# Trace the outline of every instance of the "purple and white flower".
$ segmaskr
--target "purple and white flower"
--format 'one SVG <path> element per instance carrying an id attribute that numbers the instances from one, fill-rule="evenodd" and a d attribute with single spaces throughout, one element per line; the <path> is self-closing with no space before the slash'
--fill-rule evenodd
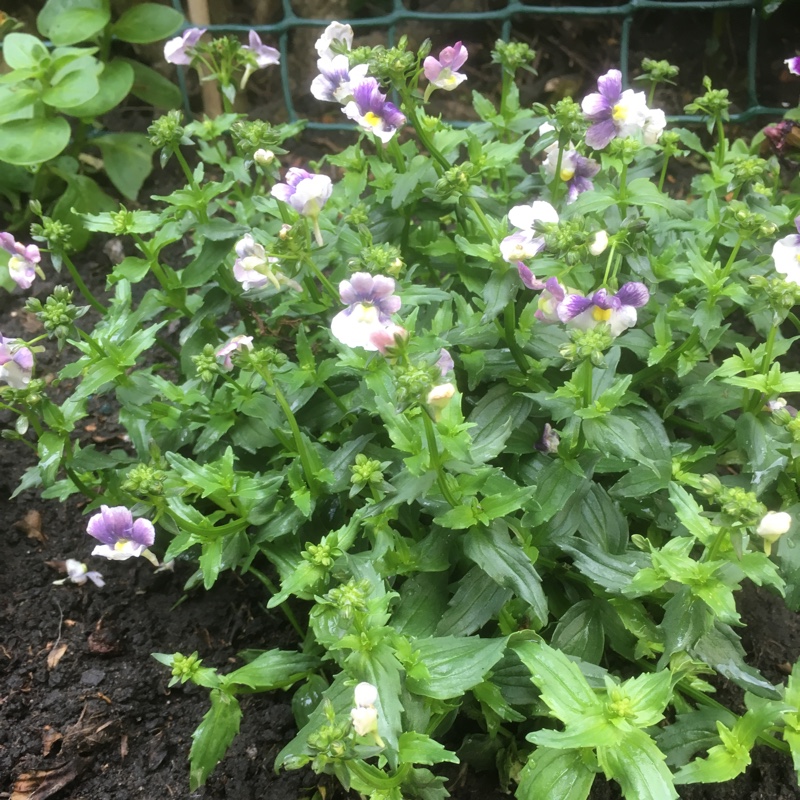
<path id="1" fill-rule="evenodd" d="M 75 559 L 67 559 L 64 564 L 67 573 L 67 577 L 59 580 L 53 581 L 53 585 L 62 585 L 68 582 L 74 583 L 78 585 L 84 585 L 89 579 L 97 586 L 101 588 L 106 584 L 100 572 L 94 571 L 89 571 L 87 565 Z"/>
<path id="2" fill-rule="evenodd" d="M 598 173 L 600 166 L 597 162 L 581 155 L 570 145 L 562 154 L 559 175 L 560 179 L 568 184 L 567 204 L 574 202 L 581 193 L 593 189 L 593 183 L 591 179 Z M 555 177 L 558 163 L 559 144 L 555 142 L 545 149 L 547 157 L 543 163 L 543 167 L 546 175 L 551 180 Z"/>
<path id="3" fill-rule="evenodd" d="M 340 299 L 348 307 L 337 314 L 331 322 L 331 332 L 337 340 L 350 347 L 360 347 L 369 351 L 378 351 L 379 347 L 373 340 L 373 334 L 387 330 L 392 331 L 396 328 L 390 316 L 401 308 L 401 299 L 394 295 L 395 282 L 392 278 L 380 275 L 373 276 L 368 273 L 359 272 L 352 275 L 350 279 L 341 281 L 339 287 Z"/>
<path id="4" fill-rule="evenodd" d="M 27 289 L 31 286 L 37 274 L 41 274 L 38 269 L 41 258 L 40 249 L 35 245 L 23 245 L 17 242 L 11 234 L 6 232 L 0 232 L 0 247 L 8 252 L 11 256 L 8 263 L 9 274 L 21 289 Z"/>
<path id="5" fill-rule="evenodd" d="M 784 275 L 786 280 L 791 283 L 800 284 L 800 215 L 794 220 L 798 233 L 789 235 L 777 241 L 773 247 L 772 254 L 776 271 Z"/>
<path id="6" fill-rule="evenodd" d="M 311 83 L 311 92 L 314 97 L 319 100 L 339 103 L 343 105 L 350 101 L 353 96 L 352 86 L 364 80 L 367 76 L 368 65 L 364 64 L 357 65 L 351 68 L 348 57 L 343 54 L 335 56 L 331 59 L 320 58 L 316 64 L 320 73 Z"/>
<path id="7" fill-rule="evenodd" d="M 577 294 L 567 294 L 557 307 L 557 311 L 560 321 L 572 327 L 587 330 L 603 323 L 608 324 L 612 336 L 616 337 L 637 323 L 637 308 L 644 306 L 649 300 L 650 294 L 645 285 L 638 282 L 630 282 L 623 285 L 617 293 L 610 295 L 606 289 L 599 289 L 587 298 Z"/>
<path id="8" fill-rule="evenodd" d="M 377 350 L 384 356 L 393 357 L 398 349 L 407 341 L 409 334 L 407 330 L 401 326 L 390 323 L 387 327 L 378 329 L 373 331 L 370 336 L 370 340 Z"/>
<path id="9" fill-rule="evenodd" d="M 435 366 L 439 368 L 441 377 L 444 378 L 450 371 L 454 369 L 454 361 L 448 350 L 442 347 L 440 351 L 440 356 L 435 365 Z"/>
<path id="10" fill-rule="evenodd" d="M 394 136 L 398 128 L 405 123 L 406 118 L 397 108 L 394 104 L 386 100 L 386 95 L 380 91 L 379 83 L 373 78 L 367 78 L 353 87 L 353 99 L 344 106 L 343 111 L 347 117 L 355 121 L 364 129 L 373 133 L 385 144 Z"/>
<path id="11" fill-rule="evenodd" d="M 557 431 L 555 431 L 549 423 L 545 423 L 542 435 L 540 439 L 534 446 L 536 450 L 542 453 L 549 454 L 557 453 L 560 442 L 560 437 Z"/>
<path id="12" fill-rule="evenodd" d="M 328 176 L 320 174 L 314 174 L 300 168 L 290 168 L 286 175 L 286 183 L 276 183 L 271 190 L 271 195 L 288 204 L 303 216 L 309 217 L 312 221 L 316 241 L 319 246 L 323 245 L 322 237 L 318 222 L 319 214 L 332 193 L 332 182 Z"/>
<path id="13" fill-rule="evenodd" d="M 280 61 L 280 52 L 275 48 L 264 44 L 259 35 L 254 29 L 249 32 L 249 45 L 243 45 L 242 49 L 248 51 L 254 55 L 257 68 L 264 68 L 271 65 L 277 65 Z"/>
<path id="14" fill-rule="evenodd" d="M 551 204 L 545 201 L 534 201 L 529 205 L 522 205 L 513 207 L 508 214 L 509 223 L 520 230 L 504 238 L 500 244 L 501 253 L 505 261 L 512 263 L 531 258 L 540 252 L 545 246 L 545 238 L 535 230 L 537 223 L 557 223 L 559 219 L 557 211 Z"/>
<path id="15" fill-rule="evenodd" d="M 521 261 L 517 261 L 517 265 L 518 273 L 521 281 L 525 287 L 531 290 L 541 290 L 545 284 L 537 279 L 530 268 Z"/>
<path id="16" fill-rule="evenodd" d="M 454 46 L 442 48 L 438 59 L 432 56 L 424 58 L 423 67 L 424 73 L 429 83 L 425 96 L 426 101 L 435 88 L 451 91 L 457 88 L 461 83 L 467 79 L 466 75 L 457 71 L 464 65 L 468 57 L 467 49 L 460 40 Z"/>
<path id="17" fill-rule="evenodd" d="M 607 248 L 609 241 L 608 233 L 604 230 L 598 230 L 595 234 L 588 246 L 588 249 L 591 255 L 598 256 L 602 254 Z"/>
<path id="18" fill-rule="evenodd" d="M 789 58 L 784 61 L 790 73 L 800 76 L 800 55 L 795 57 Z"/>
<path id="19" fill-rule="evenodd" d="M 354 33 L 352 27 L 348 24 L 343 24 L 335 21 L 330 23 L 322 34 L 318 39 L 315 45 L 319 58 L 330 60 L 332 59 L 343 50 L 351 51 Z M 338 53 L 332 47 L 333 43 L 338 43 L 337 47 Z"/>
<path id="20" fill-rule="evenodd" d="M 155 536 L 154 528 L 151 522 L 143 518 L 134 521 L 131 511 L 124 506 L 110 507 L 102 504 L 101 510 L 90 518 L 87 527 L 87 533 L 102 543 L 93 549 L 92 554 L 112 560 L 126 560 L 132 557 L 144 556 L 158 565 L 154 555 L 146 549 L 153 545 Z"/>
<path id="21" fill-rule="evenodd" d="M 164 46 L 164 55 L 167 62 L 178 65 L 189 65 L 193 62 L 194 55 L 193 51 L 201 38 L 206 31 L 204 28 L 189 28 L 179 36 L 167 41 Z"/>
<path id="22" fill-rule="evenodd" d="M 237 281 L 241 283 L 245 291 L 263 286 L 269 281 L 278 287 L 277 279 L 272 281 L 273 273 L 271 265 L 278 263 L 278 258 L 267 255 L 263 246 L 255 241 L 251 234 L 247 234 L 235 244 L 235 250 L 237 257 L 233 269 L 233 274 Z"/>
<path id="23" fill-rule="evenodd" d="M 224 345 L 216 351 L 216 356 L 223 359 L 222 366 L 225 370 L 229 371 L 233 369 L 232 354 L 244 350 L 253 350 L 253 337 L 245 335 L 237 335 L 232 338 Z"/>
<path id="24" fill-rule="evenodd" d="M 613 138 L 630 136 L 643 128 L 649 111 L 644 92 L 636 92 L 630 89 L 623 91 L 621 71 L 612 69 L 598 79 L 598 92 L 587 95 L 583 100 L 581 105 L 586 118 L 593 123 L 586 133 L 586 144 L 597 150 L 605 148 Z"/>
<path id="25" fill-rule="evenodd" d="M 537 310 L 534 314 L 536 319 L 546 324 L 557 324 L 561 322 L 558 312 L 558 306 L 566 297 L 566 290 L 555 277 L 551 277 L 544 283 L 544 288 L 539 298 Z"/>
<path id="26" fill-rule="evenodd" d="M 14 389 L 24 389 L 31 380 L 34 362 L 33 355 L 30 349 L 24 346 L 16 339 L 5 338 L 0 333 L 0 381 L 4 381 Z"/>

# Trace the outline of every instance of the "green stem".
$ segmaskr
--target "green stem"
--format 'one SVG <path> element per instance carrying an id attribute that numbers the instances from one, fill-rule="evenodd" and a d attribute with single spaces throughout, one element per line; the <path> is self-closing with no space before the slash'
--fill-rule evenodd
<path id="1" fill-rule="evenodd" d="M 677 361 L 682 354 L 692 347 L 696 345 L 699 339 L 699 333 L 697 329 L 694 329 L 683 343 L 676 348 L 665 355 L 658 363 L 646 368 L 635 375 L 631 382 L 630 388 L 633 389 L 639 386 L 645 382 L 651 377 L 661 372 L 663 368 Z"/>
<path id="2" fill-rule="evenodd" d="M 560 136 L 559 139 L 559 145 L 556 165 L 554 177 L 550 187 L 551 195 L 554 205 L 557 200 L 560 193 L 562 183 L 560 175 L 561 175 L 562 160 L 564 151 L 564 147 L 561 143 Z"/>
<path id="3" fill-rule="evenodd" d="M 421 142 L 434 159 L 434 167 L 438 175 L 441 176 L 445 170 L 449 169 L 451 165 L 439 150 L 435 146 L 431 138 L 419 119 L 417 106 L 413 98 L 409 92 L 401 93 L 403 105 L 407 112 L 407 115 L 413 126 Z"/>
<path id="4" fill-rule="evenodd" d="M 433 423 L 427 411 L 423 410 L 422 414 L 431 465 L 435 470 L 437 474 L 437 482 L 441 492 L 445 499 L 451 507 L 456 507 L 458 504 L 449 487 L 447 481 L 447 477 L 442 467 L 440 459 L 440 455 L 436 439 Z"/>
<path id="5" fill-rule="evenodd" d="M 619 202 L 620 214 L 623 219 L 626 217 L 627 207 L 627 174 L 628 166 L 627 162 L 623 162 L 622 170 L 621 170 L 619 182 Z"/>
<path id="6" fill-rule="evenodd" d="M 270 386 L 278 403 L 283 411 L 292 433 L 309 489 L 313 495 L 317 495 L 319 491 L 318 483 L 312 467 L 311 460 L 297 421 L 286 398 L 271 376 L 259 370 L 259 374 L 265 379 Z"/>
<path id="7" fill-rule="evenodd" d="M 305 256 L 304 261 L 310 268 L 321 283 L 337 304 L 341 302 L 340 299 L 339 293 L 327 278 L 316 265 L 313 261 L 310 256 Z"/>
<path id="8" fill-rule="evenodd" d="M 304 639 L 307 633 L 299 623 L 291 609 L 286 603 L 281 603 L 280 607 L 289 622 L 301 638 Z M 268 590 L 273 596 L 279 593 L 278 587 L 261 571 L 250 565 L 246 570 L 253 574 L 257 579 L 261 581 Z"/>
<path id="9" fill-rule="evenodd" d="M 527 374 L 529 365 L 525 357 L 516 340 L 516 308 L 512 299 L 506 306 L 504 310 L 504 339 L 517 365 L 523 374 Z"/>
<path id="10" fill-rule="evenodd" d="M 173 151 L 195 195 L 199 196 L 201 192 L 200 188 L 195 180 L 194 175 L 178 145 Z M 195 208 L 202 224 L 208 222 L 208 215 L 206 205 L 203 203 Z"/>
<path id="11" fill-rule="evenodd" d="M 407 171 L 404 157 L 400 148 L 400 146 L 396 136 L 393 136 L 388 143 L 388 150 L 394 161 L 396 169 L 400 173 L 404 173 Z"/>
<path id="12" fill-rule="evenodd" d="M 70 274 L 79 290 L 86 301 L 97 311 L 104 317 L 108 310 L 96 299 L 86 285 L 72 261 L 66 253 L 61 253 L 62 260 L 66 265 Z"/>
<path id="13" fill-rule="evenodd" d="M 723 123 L 721 118 L 716 118 L 716 127 L 718 135 L 718 141 L 716 149 L 717 153 L 717 165 L 721 168 L 724 164 L 727 152 L 727 142 Z"/>
<path id="14" fill-rule="evenodd" d="M 727 278 L 734 264 L 736 258 L 743 242 L 742 238 L 740 236 L 736 242 L 722 272 L 722 277 Z"/>
<path id="15" fill-rule="evenodd" d="M 659 192 L 663 191 L 664 182 L 666 178 L 668 165 L 670 160 L 668 155 L 665 155 L 660 175 L 658 186 Z"/>
<path id="16" fill-rule="evenodd" d="M 709 562 L 715 559 L 725 539 L 730 537 L 730 532 L 726 527 L 721 527 L 715 537 L 710 546 L 700 560 L 703 562 Z"/>
<path id="17" fill-rule="evenodd" d="M 495 234 L 487 218 L 474 197 L 467 196 L 467 200 L 478 218 L 484 230 L 487 234 L 490 240 L 491 241 L 495 241 Z"/>

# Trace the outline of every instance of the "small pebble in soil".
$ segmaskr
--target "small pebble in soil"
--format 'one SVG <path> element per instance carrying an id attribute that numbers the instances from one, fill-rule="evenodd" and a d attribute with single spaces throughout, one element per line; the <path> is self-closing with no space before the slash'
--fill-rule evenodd
<path id="1" fill-rule="evenodd" d="M 103 681 L 106 675 L 105 671 L 92 668 L 84 671 L 81 675 L 80 683 L 85 685 L 92 686 L 97 686 Z"/>

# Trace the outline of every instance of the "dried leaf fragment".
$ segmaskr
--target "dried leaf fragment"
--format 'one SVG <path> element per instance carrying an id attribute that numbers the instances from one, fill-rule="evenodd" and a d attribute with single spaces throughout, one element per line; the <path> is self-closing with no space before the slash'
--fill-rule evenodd
<path id="1" fill-rule="evenodd" d="M 47 660 L 47 666 L 48 670 L 54 669 L 58 664 L 67 651 L 68 646 L 65 642 L 55 647 L 48 653 Z"/>
<path id="2" fill-rule="evenodd" d="M 19 775 L 14 784 L 10 800 L 45 800 L 58 792 L 70 783 L 86 769 L 91 760 L 78 759 L 51 770 L 37 770 Z"/>
<path id="3" fill-rule="evenodd" d="M 45 537 L 41 529 L 41 515 L 39 511 L 32 509 L 27 512 L 24 518 L 14 523 L 15 527 L 25 533 L 27 537 L 41 543 L 45 543 Z"/>

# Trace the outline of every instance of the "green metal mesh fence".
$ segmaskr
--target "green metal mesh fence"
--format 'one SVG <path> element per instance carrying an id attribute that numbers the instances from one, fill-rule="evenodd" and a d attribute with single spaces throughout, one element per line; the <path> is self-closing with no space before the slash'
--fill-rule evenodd
<path id="1" fill-rule="evenodd" d="M 694 10 L 708 12 L 735 10 L 749 16 L 746 75 L 746 104 L 740 112 L 730 115 L 733 122 L 744 122 L 759 116 L 781 117 L 786 109 L 765 106 L 759 102 L 756 75 L 760 18 L 763 0 L 630 0 L 619 5 L 531 5 L 512 0 L 506 0 L 504 7 L 484 11 L 464 12 L 444 12 L 413 10 L 407 7 L 402 0 L 391 0 L 391 11 L 380 15 L 357 19 L 338 19 L 343 23 L 350 23 L 357 36 L 360 29 L 385 28 L 389 46 L 397 42 L 399 26 L 407 22 L 426 23 L 434 29 L 436 24 L 483 23 L 499 24 L 502 40 L 509 41 L 513 36 L 513 28 L 537 17 L 617 18 L 621 20 L 618 63 L 626 82 L 629 76 L 632 30 L 640 12 L 657 10 L 669 14 L 679 14 Z M 211 35 L 242 34 L 255 29 L 272 47 L 276 44 L 281 53 L 280 76 L 282 95 L 289 121 L 293 122 L 300 119 L 290 89 L 288 53 L 292 31 L 304 28 L 324 29 L 331 20 L 298 16 L 289 0 L 281 0 L 282 14 L 280 21 L 264 25 L 214 24 L 207 27 Z M 308 121 L 307 128 L 322 130 L 351 130 L 354 126 L 348 122 L 338 123 Z M 670 115 L 669 120 L 681 122 L 699 122 L 701 117 L 689 115 Z M 186 108 L 189 101 L 182 67 L 178 74 Z M 174 7 L 183 12 L 181 0 L 172 0 Z M 465 120 L 450 119 L 450 123 L 458 125 L 468 124 Z"/>

